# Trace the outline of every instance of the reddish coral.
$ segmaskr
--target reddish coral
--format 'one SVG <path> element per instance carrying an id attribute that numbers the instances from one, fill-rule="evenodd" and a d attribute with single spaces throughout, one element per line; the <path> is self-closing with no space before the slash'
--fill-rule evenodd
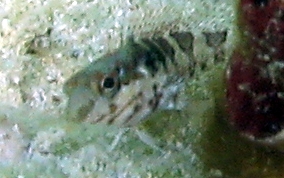
<path id="1" fill-rule="evenodd" d="M 284 128 L 284 0 L 240 0 L 238 11 L 239 38 L 240 37 L 239 43 L 232 56 L 227 72 L 227 96 L 229 116 L 229 120 L 232 125 L 242 133 L 257 138 L 262 138 L 275 135 Z"/>

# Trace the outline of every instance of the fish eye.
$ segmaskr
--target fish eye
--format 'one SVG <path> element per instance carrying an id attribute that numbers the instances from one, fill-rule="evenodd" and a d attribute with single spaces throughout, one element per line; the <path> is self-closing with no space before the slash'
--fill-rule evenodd
<path id="1" fill-rule="evenodd" d="M 114 78 L 110 77 L 106 77 L 103 81 L 102 86 L 107 89 L 110 89 L 114 87 L 115 86 L 115 82 Z"/>
<path id="2" fill-rule="evenodd" d="M 269 0 L 254 0 L 254 4 L 257 6 L 266 6 L 268 4 Z"/>

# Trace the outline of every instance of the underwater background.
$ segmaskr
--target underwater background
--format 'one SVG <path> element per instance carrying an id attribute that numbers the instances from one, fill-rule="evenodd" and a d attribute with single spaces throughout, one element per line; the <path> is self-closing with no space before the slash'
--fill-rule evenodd
<path id="1" fill-rule="evenodd" d="M 226 124 L 224 74 L 226 65 L 235 43 L 236 0 L 105 0 L 83 0 L 79 1 L 67 0 L 32 0 L 28 1 L 16 0 L 0 0 L 0 54 L 1 58 L 0 85 L 0 177 L 120 177 L 191 177 L 195 178 L 252 177 L 279 178 L 284 174 L 282 154 L 251 143 L 241 137 Z M 112 125 L 81 123 L 67 121 L 64 117 L 64 112 L 68 98 L 62 91 L 63 84 L 71 75 L 101 56 L 119 47 L 131 33 L 136 36 L 165 32 L 172 29 L 178 31 L 190 31 L 194 36 L 194 54 L 197 59 L 204 62 L 209 66 L 208 70 L 198 73 L 197 77 L 187 81 L 187 87 L 184 95 L 190 99 L 185 111 L 161 111 L 154 114 L 146 121 L 139 125 L 138 129 L 149 135 L 162 150 L 157 150 L 144 143 L 137 135 L 135 130 L 122 128 Z M 224 30 L 228 32 L 227 38 L 223 47 L 225 52 L 225 61 L 215 65 L 213 57 L 215 52 L 207 44 L 203 32 L 216 32 Z M 120 133 L 123 133 L 114 149 L 109 149 Z"/>

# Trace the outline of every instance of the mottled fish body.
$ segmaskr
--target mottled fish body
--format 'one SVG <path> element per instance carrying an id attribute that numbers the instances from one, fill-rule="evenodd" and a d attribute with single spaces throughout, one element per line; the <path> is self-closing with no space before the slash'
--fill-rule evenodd
<path id="1" fill-rule="evenodd" d="M 123 126 L 132 126 L 147 118 L 150 114 L 159 109 L 167 109 L 180 110 L 188 103 L 182 94 L 185 87 L 185 80 L 194 76 L 196 63 L 193 53 L 193 44 L 194 38 L 191 32 L 172 32 L 166 36 L 157 36 L 150 38 L 141 38 L 135 41 L 132 36 L 126 44 L 112 53 L 105 55 L 77 73 L 67 80 L 64 86 L 64 91 L 69 98 L 67 110 L 68 118 L 75 120 L 86 121 L 92 123 L 101 123 L 113 124 Z M 216 50 L 225 41 L 227 32 L 219 32 L 222 39 L 216 45 Z M 215 48 L 212 40 L 217 36 L 205 34 L 208 46 L 210 43 Z"/>

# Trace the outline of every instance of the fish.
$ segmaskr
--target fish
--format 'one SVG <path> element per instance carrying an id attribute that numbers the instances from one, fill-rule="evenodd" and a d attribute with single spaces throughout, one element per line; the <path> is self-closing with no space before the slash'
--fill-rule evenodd
<path id="1" fill-rule="evenodd" d="M 228 120 L 231 126 L 241 134 L 250 140 L 267 145 L 278 145 L 282 144 L 282 150 L 284 141 L 283 133 L 284 123 L 284 82 L 283 78 L 284 70 L 284 0 L 240 0 L 237 7 L 237 32 L 236 34 L 238 38 L 236 46 L 232 55 L 226 71 L 226 80 Z"/>
<path id="2" fill-rule="evenodd" d="M 171 31 L 163 35 L 153 35 L 149 37 L 138 37 L 136 38 L 132 35 L 129 36 L 126 43 L 112 52 L 106 54 L 71 76 L 64 84 L 63 91 L 69 98 L 66 111 L 68 119 L 75 121 L 86 122 L 93 124 L 102 123 L 124 127 L 132 127 L 147 119 L 152 114 L 159 110 L 183 110 L 188 104 L 188 100 L 184 93 L 188 79 L 193 79 L 200 64 L 194 55 L 194 42 L 195 38 L 191 31 Z M 227 30 L 217 32 L 205 32 L 204 37 L 207 45 L 217 51 L 215 57 L 223 54 L 221 46 L 225 43 L 227 35 Z"/>

